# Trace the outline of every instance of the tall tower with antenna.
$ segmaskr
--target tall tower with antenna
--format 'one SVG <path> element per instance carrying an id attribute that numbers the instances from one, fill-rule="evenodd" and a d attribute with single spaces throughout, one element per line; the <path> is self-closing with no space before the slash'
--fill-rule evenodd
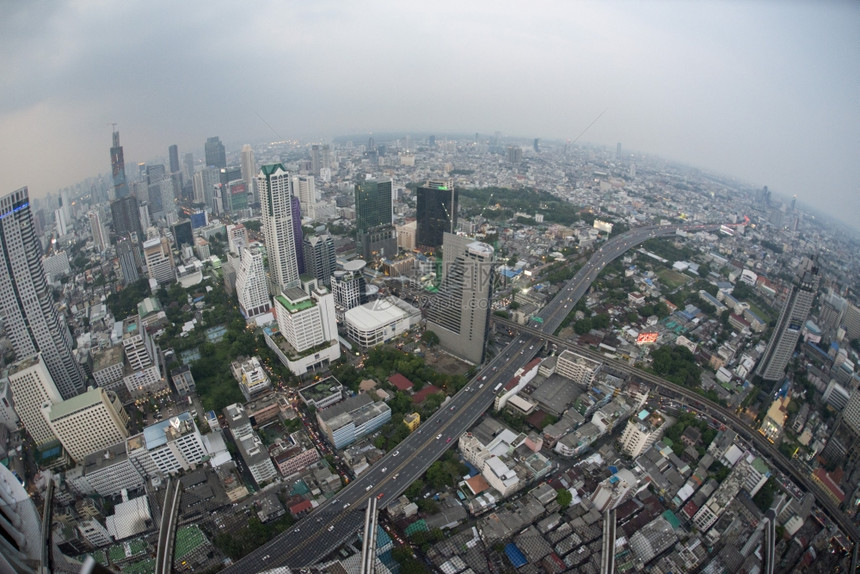
<path id="1" fill-rule="evenodd" d="M 112 146 L 110 149 L 110 154 L 114 192 L 114 199 L 120 199 L 129 196 L 129 189 L 126 177 L 123 148 L 120 143 L 119 133 L 116 129 L 117 123 L 112 123 L 113 132 L 112 135 Z"/>

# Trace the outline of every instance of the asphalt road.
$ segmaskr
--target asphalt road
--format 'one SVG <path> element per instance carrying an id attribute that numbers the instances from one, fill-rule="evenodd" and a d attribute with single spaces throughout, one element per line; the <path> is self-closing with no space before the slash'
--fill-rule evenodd
<path id="1" fill-rule="evenodd" d="M 533 335 L 522 334 L 490 361 L 480 373 L 398 446 L 330 500 L 324 503 L 290 529 L 254 551 L 222 572 L 234 574 L 257 572 L 280 566 L 299 568 L 315 564 L 352 538 L 363 524 L 362 508 L 370 497 L 377 497 L 380 510 L 396 498 L 415 480 L 421 477 L 431 464 L 459 439 L 493 403 L 497 391 L 537 354 L 541 340 Z M 632 247 L 650 238 L 674 235 L 679 226 L 651 226 L 633 229 L 606 242 L 540 313 L 543 323 L 536 327 L 546 333 L 554 333 L 603 268 Z M 719 228 L 719 225 L 683 226 L 690 230 Z"/>

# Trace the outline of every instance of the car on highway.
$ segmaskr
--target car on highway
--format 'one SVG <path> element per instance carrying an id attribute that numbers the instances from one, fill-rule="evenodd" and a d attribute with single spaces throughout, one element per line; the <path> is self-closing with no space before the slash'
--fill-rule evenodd
<path id="1" fill-rule="evenodd" d="M 446 443 L 450 443 L 452 439 L 450 438 L 452 437 L 447 437 L 446 442 Z"/>
<path id="2" fill-rule="evenodd" d="M 383 498 L 384 494 L 385 493 L 379 493 L 376 498 L 378 499 L 376 500 L 379 500 Z"/>
<path id="3" fill-rule="evenodd" d="M 343 505 L 344 510 L 350 506 L 350 502 L 349 504 L 348 502 Z"/>

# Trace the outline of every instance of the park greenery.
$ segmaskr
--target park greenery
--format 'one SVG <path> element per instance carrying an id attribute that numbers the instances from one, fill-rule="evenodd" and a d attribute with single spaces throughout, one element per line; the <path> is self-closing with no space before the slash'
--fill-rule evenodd
<path id="1" fill-rule="evenodd" d="M 232 530 L 228 533 L 218 533 L 213 539 L 213 545 L 233 560 L 237 560 L 258 548 L 279 534 L 287 530 L 295 521 L 291 514 L 286 514 L 278 520 L 264 524 L 255 516 L 251 516 L 246 525 L 240 529 Z"/>
<path id="2" fill-rule="evenodd" d="M 712 428 L 706 423 L 694 415 L 689 413 L 684 412 L 679 415 L 675 423 L 667 429 L 664 436 L 672 442 L 672 448 L 674 453 L 680 456 L 685 449 L 685 446 L 681 440 L 681 437 L 688 427 L 694 427 L 698 429 L 700 433 L 700 441 L 697 450 L 701 457 L 704 453 L 704 449 L 716 438 L 717 431 Z"/>
<path id="3" fill-rule="evenodd" d="M 726 403 L 712 390 L 705 390 L 701 388 L 701 369 L 692 353 L 686 347 L 666 345 L 652 351 L 650 355 L 652 360 L 650 371 L 664 378 L 669 381 L 689 389 L 718 404 L 724 405 Z"/>
<path id="4" fill-rule="evenodd" d="M 516 212 L 522 212 L 531 215 L 539 213 L 544 215 L 544 221 L 548 223 L 556 223 L 569 226 L 584 218 L 580 213 L 580 208 L 547 192 L 529 188 L 517 189 L 494 187 L 477 189 L 460 189 L 461 217 L 482 214 L 489 219 L 498 220 L 506 220 L 512 218 Z"/>
<path id="5" fill-rule="evenodd" d="M 122 320 L 127 317 L 137 313 L 137 305 L 144 299 L 150 296 L 149 284 L 147 279 L 142 279 L 134 283 L 131 283 L 121 290 L 108 296 L 105 302 L 112 315 L 118 320 Z"/>

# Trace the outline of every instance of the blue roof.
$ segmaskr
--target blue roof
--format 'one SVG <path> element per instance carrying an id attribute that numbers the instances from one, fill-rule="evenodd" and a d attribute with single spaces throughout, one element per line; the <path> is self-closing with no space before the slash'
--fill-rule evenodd
<path id="1" fill-rule="evenodd" d="M 528 562 L 524 555 L 514 543 L 510 543 L 505 546 L 505 552 L 508 558 L 511 562 L 515 568 L 519 568 L 527 564 Z"/>
<path id="2" fill-rule="evenodd" d="M 170 419 L 167 419 L 144 428 L 143 432 L 146 448 L 150 450 L 167 443 L 167 439 L 165 433 L 166 428 L 170 425 Z M 190 421 L 192 417 L 187 411 L 170 418 L 176 418 L 182 421 Z"/>
<path id="3" fill-rule="evenodd" d="M 612 465 L 608 467 L 611 474 L 616 474 L 618 471 L 617 467 Z"/>
<path id="4" fill-rule="evenodd" d="M 638 417 L 640 421 L 645 419 L 649 416 L 650 412 L 644 409 L 642 411 L 638 413 Z"/>

